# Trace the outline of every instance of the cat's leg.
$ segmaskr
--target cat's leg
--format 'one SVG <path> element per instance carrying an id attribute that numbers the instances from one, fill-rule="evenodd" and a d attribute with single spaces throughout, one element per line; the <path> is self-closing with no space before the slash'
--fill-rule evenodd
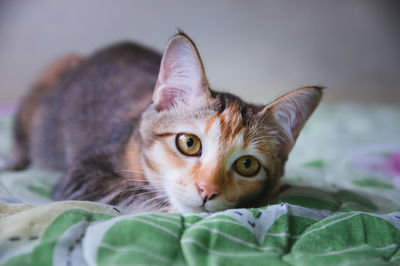
<path id="1" fill-rule="evenodd" d="M 21 102 L 14 119 L 13 130 L 13 144 L 11 149 L 7 155 L 0 158 L 0 171 L 13 170 L 22 170 L 29 166 L 32 159 L 30 151 L 31 143 L 30 139 L 34 130 L 34 122 L 38 115 L 40 115 L 39 109 L 41 104 L 49 93 L 60 81 L 65 75 L 80 65 L 83 59 L 76 55 L 71 54 L 58 59 L 51 64 L 42 72 L 32 88 L 26 96 Z"/>
<path id="2" fill-rule="evenodd" d="M 123 178 L 115 171 L 109 150 L 98 149 L 88 152 L 79 158 L 71 165 L 53 188 L 52 193 L 53 199 L 58 200 L 78 200 L 101 201 L 105 203 L 103 199 L 105 198 L 118 188 Z"/>
<path id="3" fill-rule="evenodd" d="M 115 165 L 118 165 L 117 159 L 113 156 L 116 152 L 114 148 L 102 147 L 88 152 L 73 163 L 53 188 L 52 193 L 53 200 L 75 200 L 94 201 L 116 206 L 124 209 L 129 212 L 136 213 L 134 212 L 150 211 L 169 212 L 174 211 L 168 207 L 162 208 L 153 206 L 157 197 L 157 192 L 152 190 L 147 181 L 131 179 L 123 176 Z"/>

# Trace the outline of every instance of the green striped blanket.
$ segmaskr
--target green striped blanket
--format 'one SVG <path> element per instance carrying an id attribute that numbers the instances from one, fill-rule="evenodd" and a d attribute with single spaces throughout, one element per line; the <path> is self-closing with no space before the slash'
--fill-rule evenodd
<path id="1" fill-rule="evenodd" d="M 400 129 L 400 108 L 343 105 L 322 105 L 304 129 L 289 159 L 284 180 L 291 185 L 271 205 L 256 209 L 234 209 L 212 214 L 181 215 L 176 213 L 130 215 L 113 207 L 96 203 L 76 201 L 54 202 L 49 198 L 50 188 L 59 174 L 30 169 L 20 172 L 9 172 L 0 174 L 0 265 L 199 265 L 400 265 Z M 10 116 L 3 116 L 0 120 L 0 152 L 4 152 L 9 144 Z"/>

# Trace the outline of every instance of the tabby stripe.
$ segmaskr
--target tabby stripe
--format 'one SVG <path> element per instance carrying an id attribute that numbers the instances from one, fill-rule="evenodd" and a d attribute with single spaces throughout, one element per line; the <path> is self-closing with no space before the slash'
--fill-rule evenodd
<path id="1" fill-rule="evenodd" d="M 222 97 L 222 95 L 219 96 L 221 105 L 220 103 L 220 109 L 218 110 L 218 114 L 219 114 L 223 113 L 226 108 L 226 101 L 225 97 Z"/>
<path id="2" fill-rule="evenodd" d="M 241 105 L 240 108 L 241 120 L 243 126 L 246 126 L 248 122 L 246 119 L 247 108 L 244 108 L 246 107 Z"/>

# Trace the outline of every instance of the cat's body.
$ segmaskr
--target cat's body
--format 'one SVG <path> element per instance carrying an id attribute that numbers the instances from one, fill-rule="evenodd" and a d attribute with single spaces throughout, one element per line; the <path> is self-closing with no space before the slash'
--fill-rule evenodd
<path id="1" fill-rule="evenodd" d="M 216 211 L 234 207 L 258 206 L 264 203 L 275 193 L 279 179 L 283 174 L 285 162 L 302 126 L 318 104 L 322 91 L 315 87 L 307 87 L 287 95 L 266 106 L 249 104 L 234 95 L 216 92 L 209 89 L 200 57 L 194 45 L 187 36 L 179 34 L 170 41 L 163 57 L 158 53 L 138 45 L 126 43 L 107 48 L 87 58 L 68 56 L 58 61 L 44 73 L 28 96 L 23 101 L 15 121 L 15 143 L 6 165 L 14 169 L 23 168 L 31 163 L 37 167 L 60 170 L 65 172 L 52 192 L 56 199 L 94 200 L 126 207 L 131 211 L 153 210 L 171 207 L 181 212 Z"/>

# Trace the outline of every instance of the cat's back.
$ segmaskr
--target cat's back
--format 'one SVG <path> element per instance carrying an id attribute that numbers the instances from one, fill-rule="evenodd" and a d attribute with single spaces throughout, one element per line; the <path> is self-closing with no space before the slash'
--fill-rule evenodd
<path id="1" fill-rule="evenodd" d="M 129 137 L 142 112 L 151 102 L 152 94 L 157 78 L 161 58 L 160 54 L 152 50 L 133 43 L 125 42 L 104 49 L 83 60 L 73 71 L 69 71 L 47 94 L 43 95 L 42 104 L 35 126 L 32 138 L 32 155 L 41 167 L 58 168 L 64 168 L 79 156 L 84 153 L 103 146 L 122 145 Z"/>

